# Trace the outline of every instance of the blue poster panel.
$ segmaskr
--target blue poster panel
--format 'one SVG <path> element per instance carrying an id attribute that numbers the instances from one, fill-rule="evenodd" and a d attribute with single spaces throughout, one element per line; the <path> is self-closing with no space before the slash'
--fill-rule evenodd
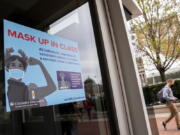
<path id="1" fill-rule="evenodd" d="M 11 22 L 7 20 L 4 20 L 4 46 L 5 80 L 6 104 L 6 109 L 9 113 L 9 111 L 20 110 L 28 108 L 40 107 L 67 103 L 80 101 L 85 100 L 85 94 L 82 77 L 79 52 L 77 43 L 63 38 L 58 37 L 27 27 Z"/>

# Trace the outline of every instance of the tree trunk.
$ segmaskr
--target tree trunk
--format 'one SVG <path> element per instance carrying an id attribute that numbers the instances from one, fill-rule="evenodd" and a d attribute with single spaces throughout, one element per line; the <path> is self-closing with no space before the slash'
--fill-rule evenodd
<path id="1" fill-rule="evenodd" d="M 163 70 L 159 70 L 160 75 L 162 82 L 165 82 L 166 80 L 165 71 Z"/>

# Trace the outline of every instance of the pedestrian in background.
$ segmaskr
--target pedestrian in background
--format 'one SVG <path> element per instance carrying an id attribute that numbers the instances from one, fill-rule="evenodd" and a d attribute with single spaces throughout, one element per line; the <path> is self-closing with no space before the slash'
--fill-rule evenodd
<path id="1" fill-rule="evenodd" d="M 171 87 L 174 85 L 175 81 L 174 79 L 169 79 L 166 81 L 166 85 L 158 92 L 159 97 L 161 97 L 161 101 L 165 103 L 166 103 L 167 106 L 170 111 L 171 114 L 170 115 L 166 120 L 162 122 L 163 127 L 166 129 L 166 125 L 168 124 L 170 120 L 175 117 L 177 128 L 179 131 L 180 129 L 180 121 L 178 111 L 176 105 L 174 103 L 177 99 L 173 94 Z"/>

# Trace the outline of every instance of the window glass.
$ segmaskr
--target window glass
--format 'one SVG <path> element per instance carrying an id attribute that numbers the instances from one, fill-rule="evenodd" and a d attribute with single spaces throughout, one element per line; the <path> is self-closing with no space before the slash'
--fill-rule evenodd
<path id="1" fill-rule="evenodd" d="M 37 134 L 37 128 L 47 127 L 45 129 L 38 131 L 38 134 L 42 134 L 45 132 L 49 135 L 54 133 L 61 135 L 110 135 L 110 127 L 108 115 L 107 110 L 107 103 L 104 96 L 104 89 L 102 79 L 97 51 L 92 22 L 91 17 L 90 11 L 88 2 L 80 7 L 76 9 L 62 18 L 51 24 L 49 27 L 48 33 L 54 35 L 73 41 L 78 43 L 78 49 L 79 49 L 81 65 L 84 87 L 86 95 L 86 100 L 84 101 L 65 104 L 49 107 L 35 109 L 31 109 L 23 111 L 24 121 L 23 120 L 24 132 L 27 134 Z"/>

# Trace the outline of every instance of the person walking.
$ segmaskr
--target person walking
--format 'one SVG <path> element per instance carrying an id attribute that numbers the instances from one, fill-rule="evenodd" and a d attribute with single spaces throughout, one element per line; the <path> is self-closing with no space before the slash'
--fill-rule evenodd
<path id="1" fill-rule="evenodd" d="M 162 124 L 165 130 L 166 128 L 167 130 L 166 126 L 169 122 L 173 118 L 175 117 L 177 128 L 179 131 L 180 129 L 180 121 L 178 111 L 176 105 L 174 103 L 177 99 L 173 94 L 171 87 L 174 85 L 175 81 L 174 79 L 168 79 L 166 82 L 166 84 L 161 90 L 159 93 L 160 94 L 161 92 L 162 96 L 162 102 L 166 103 L 167 106 L 170 111 L 170 115 L 166 120 L 162 122 Z"/>

